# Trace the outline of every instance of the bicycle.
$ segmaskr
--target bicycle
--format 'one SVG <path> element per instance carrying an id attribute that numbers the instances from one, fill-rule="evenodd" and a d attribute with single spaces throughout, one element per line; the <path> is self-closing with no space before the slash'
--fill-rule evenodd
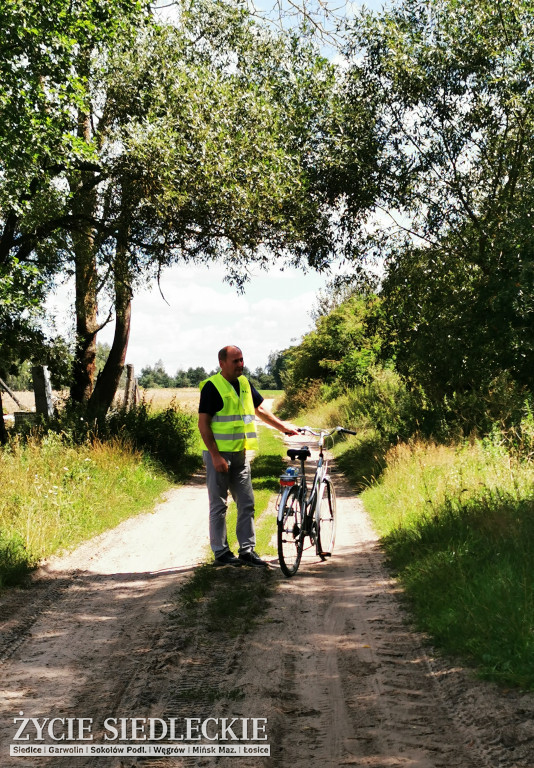
<path id="1" fill-rule="evenodd" d="M 305 537 L 309 537 L 311 546 L 315 545 L 316 553 L 323 561 L 332 555 L 335 541 L 336 523 L 336 503 L 334 487 L 328 473 L 328 462 L 323 453 L 325 439 L 337 433 L 353 434 L 357 433 L 339 426 L 331 430 L 315 429 L 308 427 L 299 428 L 298 431 L 303 434 L 308 433 L 318 437 L 319 457 L 317 461 L 312 487 L 309 494 L 305 468 L 306 459 L 311 458 L 311 452 L 307 446 L 297 449 L 288 449 L 287 454 L 292 461 L 300 460 L 300 468 L 289 467 L 280 478 L 280 491 L 277 514 L 277 535 L 279 564 L 284 575 L 288 577 L 293 576 L 298 570 L 304 548 Z"/>

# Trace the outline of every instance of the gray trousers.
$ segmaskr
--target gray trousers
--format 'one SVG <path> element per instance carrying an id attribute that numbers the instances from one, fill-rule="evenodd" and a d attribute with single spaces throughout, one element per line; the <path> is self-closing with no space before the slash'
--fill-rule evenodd
<path id="1" fill-rule="evenodd" d="M 209 525 L 210 545 L 216 557 L 229 550 L 227 538 L 226 517 L 229 490 L 237 506 L 237 513 L 236 534 L 239 545 L 239 553 L 253 550 L 255 545 L 254 506 L 254 496 L 252 487 L 250 465 L 246 455 L 246 451 L 236 452 L 221 452 L 222 456 L 226 459 L 229 465 L 228 472 L 218 472 L 214 469 L 211 456 L 208 451 L 203 451 L 203 460 L 206 467 L 206 478 L 209 501 Z"/>

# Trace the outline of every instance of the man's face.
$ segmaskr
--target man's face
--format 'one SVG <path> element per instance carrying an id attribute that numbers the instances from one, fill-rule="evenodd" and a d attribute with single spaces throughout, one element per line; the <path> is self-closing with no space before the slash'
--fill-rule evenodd
<path id="1" fill-rule="evenodd" d="M 240 349 L 236 347 L 229 347 L 226 360 L 219 360 L 222 376 L 229 381 L 236 381 L 239 376 L 242 375 L 244 367 L 243 355 Z"/>

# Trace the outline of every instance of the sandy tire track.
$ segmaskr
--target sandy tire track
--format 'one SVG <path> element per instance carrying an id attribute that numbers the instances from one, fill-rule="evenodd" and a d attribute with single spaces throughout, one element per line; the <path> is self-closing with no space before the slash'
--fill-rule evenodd
<path id="1" fill-rule="evenodd" d="M 479 751 L 470 745 L 439 692 L 426 655 L 415 634 L 410 631 L 397 601 L 397 586 L 384 570 L 380 550 L 361 506 L 338 480 L 339 534 L 335 557 L 323 564 L 312 552 L 305 555 L 298 576 L 281 583 L 261 633 L 257 633 L 237 676 L 246 675 L 245 689 L 250 692 L 241 710 L 256 711 L 270 703 L 270 721 L 275 728 L 272 757 L 264 765 L 283 766 L 347 765 L 391 767 L 418 766 L 422 768 L 478 768 L 487 765 Z M 265 669 L 267 674 L 253 675 L 256 668 Z"/>

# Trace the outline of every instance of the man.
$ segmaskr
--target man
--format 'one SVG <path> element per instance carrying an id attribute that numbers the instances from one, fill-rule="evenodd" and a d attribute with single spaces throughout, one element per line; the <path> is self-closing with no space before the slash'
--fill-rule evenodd
<path id="1" fill-rule="evenodd" d="M 201 383 L 198 426 L 206 449 L 203 453 L 203 459 L 206 467 L 209 502 L 209 522 L 210 542 L 217 565 L 268 567 L 255 551 L 254 500 L 249 462 L 246 455 L 246 449 L 257 449 L 257 439 L 254 421 L 256 416 L 268 424 L 289 435 L 299 434 L 293 427 L 283 422 L 265 408 L 262 397 L 243 375 L 244 362 L 241 350 L 235 346 L 226 346 L 218 353 L 220 372 Z M 227 541 L 226 518 L 228 491 L 232 494 L 237 506 L 236 533 L 239 545 L 238 558 L 231 552 Z"/>

